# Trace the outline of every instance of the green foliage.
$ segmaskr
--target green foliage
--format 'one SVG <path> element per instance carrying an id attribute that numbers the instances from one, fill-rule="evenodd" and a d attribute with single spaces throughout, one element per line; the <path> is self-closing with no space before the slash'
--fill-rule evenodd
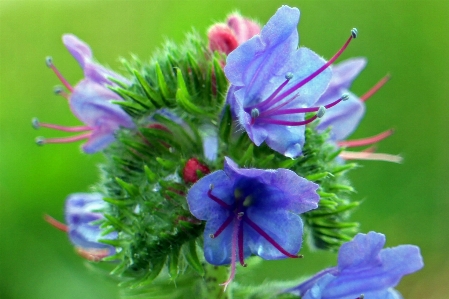
<path id="1" fill-rule="evenodd" d="M 348 195 L 353 191 L 344 174 L 357 165 L 339 162 L 339 150 L 327 142 L 329 133 L 318 134 L 313 125 L 306 127 L 306 142 L 302 156 L 291 160 L 264 145 L 256 147 L 233 121 L 230 109 L 224 102 L 228 85 L 222 69 L 224 58 L 207 50 L 206 46 L 196 34 L 188 34 L 186 43 L 181 48 L 169 42 L 148 62 L 141 62 L 135 56 L 131 62 L 123 61 L 133 79 L 129 87 L 119 82 L 119 87 L 111 88 L 126 101 L 117 103 L 133 117 L 138 126 L 137 130 L 120 130 L 115 143 L 105 151 L 107 161 L 101 167 L 102 180 L 96 187 L 106 196 L 105 201 L 110 204 L 102 225 L 105 229 L 119 232 L 117 240 L 104 241 L 117 247 L 117 254 L 106 259 L 118 261 L 111 273 L 121 278 L 120 286 L 132 289 L 146 289 L 148 284 L 158 284 L 158 275 L 177 282 L 190 280 L 192 284 L 198 285 L 197 292 L 226 298 L 221 287 L 217 288 L 217 279 L 226 280 L 227 267 L 220 267 L 218 278 L 214 267 L 204 263 L 201 245 L 204 225 L 190 214 L 185 197 L 191 183 L 184 181 L 183 170 L 186 163 L 190 158 L 196 158 L 212 171 L 222 169 L 224 156 L 228 156 L 241 166 L 270 169 L 287 168 L 320 185 L 319 193 L 321 197 L 319 208 L 303 215 L 310 245 L 315 248 L 333 250 L 356 233 L 358 224 L 347 221 L 351 210 L 359 204 L 350 201 Z M 218 148 L 217 159 L 210 161 L 203 153 L 203 137 L 211 133 L 218 136 Z M 230 294 L 247 294 L 243 298 L 271 298 L 267 289 L 257 295 L 245 287 L 236 285 Z"/>

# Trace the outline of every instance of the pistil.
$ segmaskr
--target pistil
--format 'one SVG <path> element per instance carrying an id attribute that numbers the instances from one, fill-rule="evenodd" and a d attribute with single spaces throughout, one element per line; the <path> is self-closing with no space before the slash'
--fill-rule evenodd
<path id="1" fill-rule="evenodd" d="M 363 95 L 360 98 L 363 102 L 367 100 L 373 95 L 382 87 L 388 82 L 391 77 L 390 75 L 387 75 L 384 77 L 377 83 L 368 91 Z"/>

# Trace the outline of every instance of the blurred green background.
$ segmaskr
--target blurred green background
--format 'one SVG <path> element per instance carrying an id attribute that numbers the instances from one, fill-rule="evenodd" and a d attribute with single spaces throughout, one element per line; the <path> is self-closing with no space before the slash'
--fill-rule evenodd
<path id="1" fill-rule="evenodd" d="M 353 197 L 366 200 L 352 218 L 362 222 L 362 232 L 373 230 L 387 234 L 387 246 L 415 244 L 421 247 L 425 263 L 423 270 L 402 280 L 398 288 L 407 299 L 440 299 L 449 296 L 448 220 L 449 200 L 448 192 L 449 104 L 449 41 L 447 33 L 449 26 L 449 1 L 254 1 L 35 1 L 1 0 L 0 6 L 0 299 L 34 298 L 119 298 L 114 283 L 89 271 L 81 258 L 75 254 L 65 235 L 49 226 L 42 218 L 44 212 L 63 220 L 63 202 L 69 193 L 86 191 L 98 178 L 96 164 L 102 160 L 101 155 L 87 156 L 80 153 L 79 144 L 50 145 L 40 148 L 33 143 L 37 135 L 53 137 L 58 133 L 48 130 L 34 131 L 29 121 L 36 115 L 41 121 L 69 125 L 80 124 L 71 114 L 64 99 L 53 95 L 51 88 L 59 82 L 45 65 L 44 58 L 52 54 L 55 63 L 73 85 L 82 77 L 82 71 L 61 43 L 61 34 L 72 32 L 91 45 L 98 61 L 117 70 L 122 69 L 117 57 L 130 57 L 131 52 L 145 59 L 167 38 L 180 42 L 192 26 L 204 34 L 213 21 L 222 21 L 228 13 L 237 10 L 264 23 L 282 3 L 301 8 L 300 33 L 301 45 L 309 47 L 329 59 L 346 39 L 352 27 L 357 27 L 360 34 L 340 60 L 354 56 L 366 56 L 370 62 L 353 86 L 353 91 L 361 95 L 388 72 L 394 77 L 382 90 L 367 102 L 367 115 L 352 138 L 374 135 L 393 126 L 397 133 L 380 144 L 379 151 L 402 155 L 406 161 L 401 165 L 379 162 L 361 162 L 363 167 L 353 172 L 351 177 L 358 192 Z M 246 281 L 260 285 L 267 278 L 286 279 L 312 273 L 336 262 L 336 255 L 328 253 L 304 251 L 305 259 L 267 262 L 252 274 L 240 273 Z"/>

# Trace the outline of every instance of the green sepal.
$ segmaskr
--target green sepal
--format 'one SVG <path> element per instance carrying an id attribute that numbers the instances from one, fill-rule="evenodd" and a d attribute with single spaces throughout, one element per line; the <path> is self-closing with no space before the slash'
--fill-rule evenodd
<path id="1" fill-rule="evenodd" d="M 137 80 L 151 103 L 157 108 L 161 108 L 164 104 L 161 95 L 153 88 L 150 85 L 145 79 L 137 70 L 132 71 L 133 75 L 137 78 Z"/>
<path id="2" fill-rule="evenodd" d="M 189 266 L 193 268 L 200 276 L 204 276 L 205 272 L 203 267 L 198 257 L 196 249 L 196 242 L 193 240 L 183 245 L 182 252 L 184 257 Z"/>
<path id="3" fill-rule="evenodd" d="M 158 62 L 156 62 L 155 65 L 155 69 L 158 86 L 160 91 L 163 96 L 163 98 L 164 102 L 171 97 L 170 93 L 169 88 L 165 80 L 164 75 L 160 66 Z"/>
<path id="4" fill-rule="evenodd" d="M 109 89 L 115 92 L 123 98 L 129 97 L 130 98 L 137 104 L 141 107 L 145 108 L 146 110 L 154 107 L 152 103 L 149 100 L 149 99 L 127 89 L 122 88 L 118 87 L 109 87 Z M 135 105 L 134 105 L 133 107 L 139 107 Z"/>
<path id="5" fill-rule="evenodd" d="M 207 111 L 206 111 L 193 103 L 182 74 L 181 70 L 177 68 L 177 80 L 178 88 L 176 92 L 176 100 L 179 107 L 186 111 L 188 113 L 198 116 L 206 116 L 208 115 Z"/>
<path id="6" fill-rule="evenodd" d="M 213 60 L 213 66 L 215 77 L 217 96 L 216 94 L 217 99 L 217 103 L 219 106 L 223 105 L 225 98 L 225 93 L 223 93 L 227 90 L 228 86 L 228 82 L 226 78 L 225 74 L 220 63 L 219 59 L 216 54 Z"/>
<path id="7" fill-rule="evenodd" d="M 223 114 L 219 124 L 219 136 L 222 141 L 226 144 L 228 143 L 231 136 L 232 122 L 233 122 L 232 117 L 231 109 L 229 105 L 226 105 L 223 110 Z"/>
<path id="8" fill-rule="evenodd" d="M 168 269 L 168 273 L 171 279 L 174 280 L 178 277 L 180 271 L 179 266 L 179 258 L 180 248 L 174 248 L 171 253 L 168 257 L 168 266 L 167 264 Z"/>
<path id="9" fill-rule="evenodd" d="M 137 187 L 132 184 L 128 183 L 117 177 L 115 179 L 118 184 L 125 190 L 126 190 L 129 195 L 134 197 L 140 195 L 140 193 Z"/>
<path id="10" fill-rule="evenodd" d="M 158 176 L 146 165 L 144 165 L 144 169 L 148 182 L 153 183 L 155 183 L 157 180 Z"/>

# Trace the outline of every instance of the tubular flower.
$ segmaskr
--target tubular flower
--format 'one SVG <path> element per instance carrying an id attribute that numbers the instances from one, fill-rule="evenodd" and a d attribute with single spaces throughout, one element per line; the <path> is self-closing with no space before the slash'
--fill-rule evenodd
<path id="1" fill-rule="evenodd" d="M 318 185 L 308 181 L 287 169 L 268 170 L 256 169 L 241 169 L 230 159 L 226 157 L 224 169 L 212 173 L 200 179 L 188 192 L 187 199 L 191 213 L 197 218 L 206 221 L 206 225 L 204 233 L 204 253 L 206 261 L 215 265 L 231 264 L 231 276 L 224 285 L 228 284 L 234 277 L 237 258 L 241 265 L 245 266 L 244 259 L 251 255 L 256 255 L 268 260 L 290 257 L 296 258 L 302 242 L 303 224 L 298 214 L 317 208 L 319 197 L 316 192 Z"/>
<path id="2" fill-rule="evenodd" d="M 382 249 L 385 243 L 385 235 L 378 233 L 370 232 L 367 234 L 357 234 L 353 240 L 342 245 L 339 251 L 338 260 L 338 266 L 326 269 L 320 272 L 310 279 L 292 289 L 287 290 L 286 292 L 299 295 L 303 299 L 353 299 L 357 298 L 384 299 L 398 299 L 402 298 L 398 292 L 393 289 L 399 282 L 402 276 L 418 271 L 423 267 L 423 261 L 418 247 L 411 245 L 403 245 L 392 248 Z"/>
<path id="3" fill-rule="evenodd" d="M 116 139 L 114 134 L 120 127 L 133 128 L 134 124 L 130 116 L 111 101 L 123 101 L 118 95 L 106 87 L 116 85 L 110 78 L 126 83 L 130 83 L 127 79 L 113 72 L 94 62 L 91 50 L 88 45 L 83 42 L 73 35 L 67 34 L 63 36 L 63 43 L 78 62 L 83 69 L 85 77 L 76 86 L 72 87 L 54 65 L 51 58 L 47 58 L 47 66 L 51 68 L 70 93 L 65 92 L 62 88 L 57 88 L 55 92 L 63 96 L 68 100 L 70 108 L 76 117 L 83 122 L 86 126 L 70 127 L 44 123 L 40 123 L 37 119 L 33 119 L 34 128 L 45 127 L 68 132 L 86 132 L 80 135 L 63 138 L 46 139 L 39 136 L 37 140 L 38 144 L 71 142 L 79 140 L 88 139 L 82 148 L 85 153 L 94 153 L 105 148 Z"/>
<path id="4" fill-rule="evenodd" d="M 104 215 L 99 211 L 105 208 L 106 204 L 103 200 L 103 195 L 96 193 L 76 193 L 71 195 L 66 199 L 65 216 L 70 240 L 80 252 L 91 253 L 96 253 L 103 257 L 111 255 L 115 253 L 115 249 L 113 246 L 98 242 L 101 239 L 117 239 L 117 233 L 113 232 L 103 236 L 99 225 L 94 223 L 96 221 L 104 218 Z"/>
<path id="5" fill-rule="evenodd" d="M 260 33 L 260 26 L 252 20 L 243 17 L 237 13 L 229 16 L 225 24 L 223 23 L 214 24 L 208 31 L 209 47 L 210 51 L 218 51 L 226 54 L 227 55 L 238 47 L 238 45 L 250 39 L 255 35 Z"/>
<path id="6" fill-rule="evenodd" d="M 304 126 L 324 114 L 325 110 L 334 106 L 348 97 L 344 94 L 334 102 L 324 106 L 310 107 L 316 102 L 326 89 L 331 79 L 331 71 L 329 67 L 341 54 L 346 48 L 352 39 L 356 37 L 357 31 L 353 29 L 350 37 L 341 49 L 327 62 L 307 48 L 297 48 L 299 38 L 297 28 L 300 13 L 298 9 L 282 6 L 262 29 L 261 33 L 242 44 L 228 56 L 224 70 L 227 77 L 231 84 L 227 96 L 227 101 L 240 124 L 248 134 L 249 138 L 258 146 L 264 142 L 274 150 L 288 157 L 295 157 L 301 154 L 304 141 Z M 311 112 L 317 112 L 314 116 L 306 120 L 304 115 Z"/>

